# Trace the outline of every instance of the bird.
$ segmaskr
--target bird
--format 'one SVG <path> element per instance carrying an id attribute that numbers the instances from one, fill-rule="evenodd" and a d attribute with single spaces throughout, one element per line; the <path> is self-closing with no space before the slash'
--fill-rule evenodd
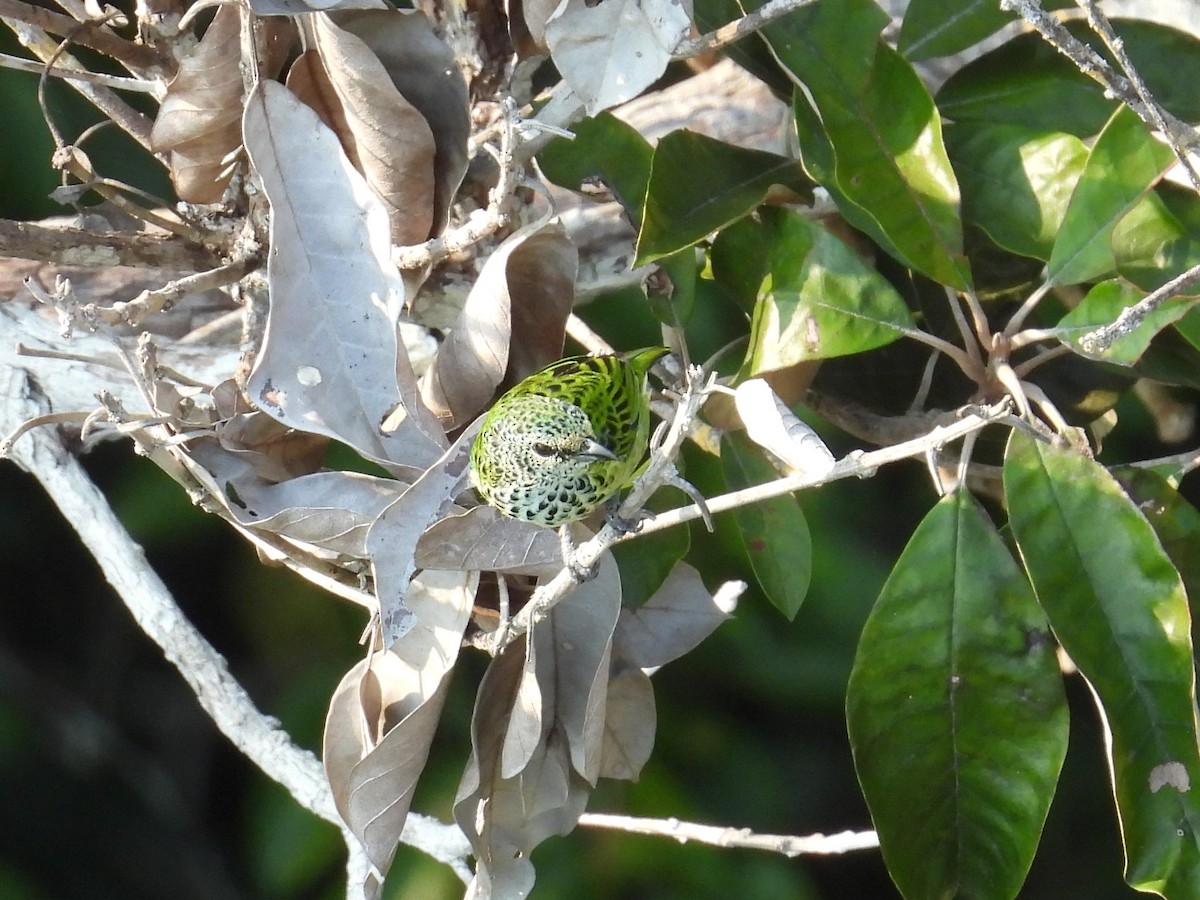
<path id="1" fill-rule="evenodd" d="M 500 397 L 486 415 L 470 451 L 470 475 L 473 486 L 486 503 L 505 516 L 549 527 L 559 527 L 583 518 L 630 485 L 647 450 L 650 434 L 648 371 L 657 359 L 669 352 L 665 347 L 650 347 L 622 355 L 575 356 L 562 359 L 525 378 Z"/>

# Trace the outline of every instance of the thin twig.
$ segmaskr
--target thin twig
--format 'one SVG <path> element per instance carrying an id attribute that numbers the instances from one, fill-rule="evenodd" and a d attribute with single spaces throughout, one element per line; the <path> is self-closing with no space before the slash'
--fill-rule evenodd
<path id="1" fill-rule="evenodd" d="M 150 134 L 152 126 L 150 119 L 130 106 L 112 90 L 97 84 L 73 79 L 65 82 L 90 102 L 107 118 L 136 140 L 143 147 L 150 150 Z M 59 45 L 42 30 L 6 16 L 0 16 L 0 21 L 4 21 L 13 31 L 22 45 L 38 58 L 47 63 L 55 59 L 55 68 L 77 71 L 89 71 L 68 54 L 59 52 Z M 27 4 L 17 4 L 23 7 Z"/>
<path id="2" fill-rule="evenodd" d="M 1200 264 L 1169 281 L 1135 304 L 1124 309 L 1114 322 L 1083 335 L 1077 342 L 1082 351 L 1089 354 L 1099 354 L 1109 349 L 1116 340 L 1127 335 L 1143 322 L 1148 315 L 1169 300 L 1182 293 L 1194 283 L 1200 282 Z"/>
<path id="3" fill-rule="evenodd" d="M 937 449 L 966 435 L 995 423 L 1019 424 L 1010 415 L 1011 403 L 1006 399 L 990 406 L 972 410 L 951 424 L 937 427 L 921 437 L 875 451 L 851 454 L 838 461 L 830 471 L 817 475 L 802 473 L 710 498 L 706 501 L 710 511 L 715 514 L 783 495 L 852 477 L 864 478 L 872 476 L 880 466 L 923 455 L 929 448 Z M 700 518 L 702 514 L 694 504 L 658 514 L 643 526 L 639 535 L 648 534 Z"/>
<path id="4" fill-rule="evenodd" d="M 24 25 L 65 38 L 71 36 L 72 42 L 100 52 L 123 64 L 129 71 L 146 71 L 160 64 L 162 59 L 159 53 L 149 45 L 135 44 L 109 31 L 99 24 L 75 19 L 20 0 L 0 0 L 0 14 L 16 32 L 16 25 Z"/>
<path id="5" fill-rule="evenodd" d="M 1153 97 L 1125 51 L 1123 41 L 1114 31 L 1109 20 L 1093 0 L 1077 0 L 1078 5 L 1084 10 L 1090 27 L 1101 38 L 1124 72 L 1137 96 L 1143 103 L 1151 124 L 1164 134 L 1170 134 L 1170 129 L 1161 106 Z M 1194 188 L 1200 192 L 1200 174 L 1195 169 L 1187 152 L 1172 140 L 1171 147 Z"/>
<path id="6" fill-rule="evenodd" d="M 44 72 L 50 77 L 63 79 L 84 81 L 111 89 L 142 93 L 156 93 L 162 89 L 162 83 L 134 77 L 119 76 L 80 70 L 66 69 L 56 66 L 47 72 L 44 63 L 0 52 L 0 68 L 40 75 Z"/>
<path id="7" fill-rule="evenodd" d="M 610 829 L 630 833 L 669 837 L 681 843 L 696 842 L 721 847 L 737 847 L 763 850 L 782 854 L 788 857 L 803 855 L 839 855 L 853 851 L 875 849 L 879 847 L 878 836 L 874 831 L 855 832 L 847 831 L 831 835 L 818 834 L 798 836 L 754 833 L 748 829 L 703 825 L 673 819 L 646 818 L 597 813 L 583 813 L 578 824 L 588 827 Z"/>
<path id="8" fill-rule="evenodd" d="M 78 314 L 87 321 L 99 321 L 112 325 L 123 323 L 136 324 L 147 316 L 164 310 L 189 295 L 233 284 L 255 270 L 259 264 L 259 260 L 253 256 L 204 272 L 184 277 L 170 282 L 158 289 L 142 291 L 134 300 L 127 302 L 117 302 L 109 306 L 87 304 L 79 307 Z"/>
<path id="9" fill-rule="evenodd" d="M 757 10 L 702 36 L 681 41 L 672 52 L 672 59 L 676 61 L 686 60 L 710 52 L 719 50 L 761 29 L 771 22 L 795 10 L 815 2 L 815 0 L 771 0 Z"/>
<path id="10" fill-rule="evenodd" d="M 1106 91 L 1119 99 L 1147 123 L 1155 127 L 1155 118 L 1126 77 L 1114 71 L 1107 61 L 1088 45 L 1076 39 L 1058 19 L 1043 10 L 1038 0 L 1000 0 L 1000 9 L 1016 12 L 1029 24 L 1053 47 L 1072 61 L 1081 72 L 1099 83 Z M 1165 133 L 1173 147 L 1193 148 L 1200 144 L 1200 137 L 1192 126 L 1163 110 L 1161 116 Z"/>

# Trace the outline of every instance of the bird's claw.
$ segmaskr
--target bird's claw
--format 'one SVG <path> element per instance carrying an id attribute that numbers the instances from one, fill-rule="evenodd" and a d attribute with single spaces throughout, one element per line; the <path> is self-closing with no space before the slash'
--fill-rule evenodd
<path id="1" fill-rule="evenodd" d="M 647 519 L 653 518 L 653 513 L 646 510 L 639 511 L 634 518 L 627 518 L 620 515 L 620 501 L 616 498 L 611 498 L 605 506 L 605 522 L 622 537 L 639 532 Z"/>

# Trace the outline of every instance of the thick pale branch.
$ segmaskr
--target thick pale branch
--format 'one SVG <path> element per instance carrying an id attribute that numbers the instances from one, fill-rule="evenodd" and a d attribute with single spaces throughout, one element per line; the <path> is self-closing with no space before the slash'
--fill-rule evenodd
<path id="1" fill-rule="evenodd" d="M 53 264 L 103 267 L 122 266 L 157 268 L 179 271 L 202 271 L 218 264 L 217 256 L 208 248 L 170 234 L 101 232 L 89 229 L 49 226 L 33 223 L 0 219 L 0 256 L 48 262 Z"/>

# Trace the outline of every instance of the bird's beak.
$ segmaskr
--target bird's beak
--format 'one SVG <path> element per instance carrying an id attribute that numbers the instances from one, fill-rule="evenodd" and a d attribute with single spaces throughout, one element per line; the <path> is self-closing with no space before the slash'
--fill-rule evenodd
<path id="1" fill-rule="evenodd" d="M 582 457 L 590 457 L 599 460 L 604 460 L 617 461 L 619 458 L 610 450 L 602 444 L 592 439 L 587 439 L 581 448 L 578 455 Z"/>

